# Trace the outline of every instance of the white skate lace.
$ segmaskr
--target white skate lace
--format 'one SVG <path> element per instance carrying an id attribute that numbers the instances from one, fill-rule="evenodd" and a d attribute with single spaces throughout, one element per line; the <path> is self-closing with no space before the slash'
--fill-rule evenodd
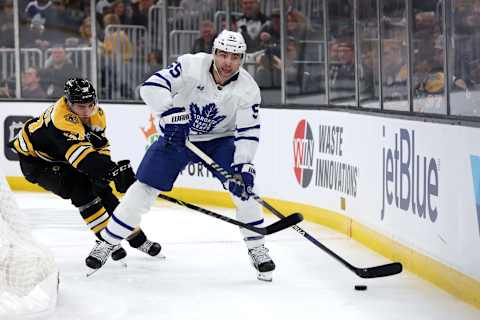
<path id="1" fill-rule="evenodd" d="M 90 256 L 98 259 L 103 263 L 106 261 L 109 255 L 113 250 L 116 246 L 103 241 L 97 241 L 97 243 L 90 253 Z"/>
<path id="2" fill-rule="evenodd" d="M 153 244 L 154 243 L 149 240 L 146 240 L 141 246 L 137 248 L 139 250 L 143 252 L 148 254 L 149 249 L 150 249 Z"/>
<path id="3" fill-rule="evenodd" d="M 253 261 L 258 265 L 271 260 L 271 259 L 268 254 L 268 249 L 262 245 L 251 249 L 249 251 L 250 256 L 251 256 Z"/>

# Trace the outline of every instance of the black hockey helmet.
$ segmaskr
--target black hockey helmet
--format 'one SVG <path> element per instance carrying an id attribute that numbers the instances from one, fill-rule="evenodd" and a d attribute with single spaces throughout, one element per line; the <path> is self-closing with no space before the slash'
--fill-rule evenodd
<path id="1" fill-rule="evenodd" d="M 96 93 L 94 88 L 92 84 L 87 80 L 80 78 L 71 78 L 66 81 L 64 87 L 64 92 L 65 96 L 69 103 L 73 104 L 74 103 L 80 103 L 84 104 L 85 103 L 96 102 Z"/>

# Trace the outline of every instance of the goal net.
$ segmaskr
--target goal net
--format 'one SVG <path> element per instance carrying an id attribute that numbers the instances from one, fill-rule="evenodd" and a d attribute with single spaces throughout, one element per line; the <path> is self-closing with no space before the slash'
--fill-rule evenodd
<path id="1" fill-rule="evenodd" d="M 26 319 L 53 312 L 55 307 L 58 287 L 58 273 L 52 253 L 34 240 L 26 215 L 19 209 L 3 173 L 0 168 L 0 319 Z"/>

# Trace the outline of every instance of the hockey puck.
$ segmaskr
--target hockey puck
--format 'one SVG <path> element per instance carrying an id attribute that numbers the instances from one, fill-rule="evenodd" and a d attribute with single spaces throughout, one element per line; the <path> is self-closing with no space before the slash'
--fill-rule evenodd
<path id="1" fill-rule="evenodd" d="M 367 286 L 365 285 L 356 285 L 354 286 L 355 290 L 362 291 L 363 291 L 367 290 Z"/>

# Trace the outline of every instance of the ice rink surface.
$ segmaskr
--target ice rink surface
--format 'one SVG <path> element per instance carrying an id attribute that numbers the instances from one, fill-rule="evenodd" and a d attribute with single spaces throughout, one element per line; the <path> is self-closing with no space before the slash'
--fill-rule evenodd
<path id="1" fill-rule="evenodd" d="M 30 218 L 35 237 L 52 249 L 60 271 L 61 280 L 57 311 L 47 319 L 70 320 L 125 320 L 176 319 L 283 320 L 301 319 L 308 320 L 347 319 L 364 320 L 440 320 L 445 319 L 480 320 L 480 311 L 406 271 L 397 276 L 375 279 L 360 279 L 335 260 L 291 229 L 267 237 L 267 246 L 277 266 L 272 284 L 257 280 L 255 271 L 250 264 L 245 246 L 236 227 L 205 215 L 160 201 L 142 220 L 142 227 L 150 239 L 161 243 L 166 260 L 154 259 L 124 244 L 128 252 L 127 269 L 111 260 L 93 276 L 87 279 L 84 260 L 94 244 L 94 237 L 86 228 L 77 210 L 67 201 L 46 193 L 15 193 L 17 201 Z M 315 224 L 303 222 L 299 225 L 355 266 L 372 266 L 390 261 L 347 237 Z M 234 217 L 234 210 L 213 208 L 217 212 Z M 354 291 L 355 284 L 368 285 L 368 291 Z M 267 223 L 273 222 L 275 218 L 267 216 Z"/>

